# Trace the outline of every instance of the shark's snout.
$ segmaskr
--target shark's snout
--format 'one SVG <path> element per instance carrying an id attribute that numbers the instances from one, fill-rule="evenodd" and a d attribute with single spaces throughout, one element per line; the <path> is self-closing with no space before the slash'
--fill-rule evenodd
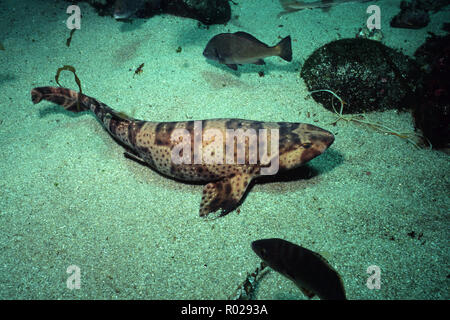
<path id="1" fill-rule="evenodd" d="M 322 136 L 323 134 L 323 141 L 326 147 L 324 148 L 326 149 L 333 144 L 333 143 L 335 139 L 334 135 L 330 132 L 326 130 L 321 130 L 323 131 Z"/>
<path id="2" fill-rule="evenodd" d="M 330 132 L 326 130 L 312 125 L 308 125 L 309 131 L 307 136 L 309 141 L 312 143 L 313 147 L 322 153 L 323 152 L 333 143 L 335 138 L 333 134 Z"/>
<path id="3" fill-rule="evenodd" d="M 309 125 L 315 129 L 310 133 L 309 137 L 309 141 L 311 141 L 311 146 L 305 150 L 302 154 L 301 159 L 302 163 L 307 162 L 320 155 L 333 143 L 335 138 L 333 134 L 326 130 L 316 127 Z"/>

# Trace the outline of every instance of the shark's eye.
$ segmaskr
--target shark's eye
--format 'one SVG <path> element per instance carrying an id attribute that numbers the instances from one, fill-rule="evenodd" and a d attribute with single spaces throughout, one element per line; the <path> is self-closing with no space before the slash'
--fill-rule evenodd
<path id="1" fill-rule="evenodd" d="M 312 146 L 312 143 L 303 143 L 302 146 L 303 148 L 308 149 Z"/>

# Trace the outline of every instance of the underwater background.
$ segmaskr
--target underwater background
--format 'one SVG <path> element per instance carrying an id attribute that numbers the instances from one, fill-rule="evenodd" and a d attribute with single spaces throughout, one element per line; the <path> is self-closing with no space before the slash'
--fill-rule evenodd
<path id="1" fill-rule="evenodd" d="M 0 67 L 0 299 L 229 299 L 261 261 L 249 245 L 257 239 L 282 238 L 319 253 L 338 271 L 344 283 L 347 299 L 449 299 L 450 163 L 448 153 L 416 145 L 401 137 L 350 121 L 336 121 L 337 115 L 311 99 L 300 71 L 306 59 L 319 47 L 340 38 L 354 38 L 370 15 L 365 11 L 372 2 L 339 4 L 325 12 L 321 9 L 305 10 L 277 17 L 282 8 L 277 0 L 243 0 L 230 2 L 231 18 L 228 23 L 205 26 L 194 19 L 165 14 L 129 21 L 117 21 L 110 14 L 102 16 L 86 2 L 78 2 L 82 14 L 81 29 L 73 33 L 70 45 L 65 44 L 71 33 L 66 25 L 68 2 L 52 0 L 0 0 Z M 112 139 L 90 112 L 71 113 L 48 101 L 33 106 L 29 90 L 39 86 L 56 86 L 55 73 L 63 65 L 75 66 L 83 92 L 132 117 L 152 121 L 178 121 L 217 118 L 239 118 L 263 121 L 309 122 L 335 134 L 335 142 L 325 153 L 309 162 L 299 174 L 254 184 L 239 208 L 214 221 L 206 221 L 198 215 L 202 187 L 169 179 L 123 156 L 123 148 Z M 245 31 L 272 46 L 289 34 L 292 39 L 293 61 L 289 63 L 277 57 L 265 58 L 266 65 L 242 65 L 237 72 L 202 56 L 205 45 L 216 33 Z M 381 10 L 382 43 L 411 57 L 431 32 L 443 36 L 442 23 L 450 21 L 449 6 L 430 15 L 430 23 L 422 29 L 391 28 L 389 22 L 399 11 L 400 0 L 382 0 L 374 2 Z M 255 299 L 307 299 L 292 281 L 270 270 L 259 282 L 253 295 Z M 380 122 L 399 132 L 415 132 L 414 121 L 410 112 L 387 110 L 367 113 L 366 120 Z M 367 287 L 369 266 L 378 266 L 381 272 L 379 289 Z M 80 289 L 70 289 L 66 283 L 72 274 L 70 266 L 78 266 L 80 273 Z M 63 86 L 78 90 L 73 74 L 63 70 L 58 81 Z"/>

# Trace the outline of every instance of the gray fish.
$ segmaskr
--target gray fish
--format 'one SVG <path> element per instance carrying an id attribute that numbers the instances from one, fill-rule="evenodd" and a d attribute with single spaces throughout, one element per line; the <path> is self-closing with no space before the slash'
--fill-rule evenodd
<path id="1" fill-rule="evenodd" d="M 276 45 L 271 47 L 260 41 L 253 36 L 245 32 L 237 32 L 235 33 L 222 33 L 215 36 L 207 44 L 203 54 L 208 59 L 213 60 L 226 65 L 232 69 L 237 71 L 237 64 L 254 64 L 261 65 L 265 64 L 264 58 L 272 56 L 278 56 L 289 62 L 292 61 L 291 39 L 289 35 L 283 39 Z"/>
<path id="2" fill-rule="evenodd" d="M 313 9 L 317 8 L 328 9 L 331 7 L 339 4 L 357 2 L 366 2 L 370 0 L 321 0 L 310 2 L 301 1 L 295 0 L 279 0 L 284 10 L 278 14 L 278 18 L 282 15 L 307 9 Z"/>
<path id="3" fill-rule="evenodd" d="M 311 298 L 317 294 L 321 299 L 334 300 L 339 300 L 346 299 L 346 297 L 343 283 L 339 275 L 329 264 L 324 258 L 317 253 L 282 239 L 273 238 L 254 241 L 252 244 L 253 251 L 271 268 L 280 273 L 294 282 L 304 294 Z"/>

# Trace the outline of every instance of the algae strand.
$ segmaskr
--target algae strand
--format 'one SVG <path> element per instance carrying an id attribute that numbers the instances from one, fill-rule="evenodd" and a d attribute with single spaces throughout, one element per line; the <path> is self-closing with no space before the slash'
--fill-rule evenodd
<path id="1" fill-rule="evenodd" d="M 58 68 L 57 72 L 55 76 L 55 80 L 58 85 L 61 86 L 61 85 L 59 82 L 59 78 L 61 71 L 66 70 L 72 72 L 74 75 L 75 81 L 77 84 L 79 89 L 79 93 L 82 94 L 82 92 L 81 83 L 76 73 L 76 71 L 74 67 L 70 65 L 65 65 L 62 67 Z M 80 110 L 80 107 L 79 96 L 78 94 L 77 105 L 78 110 Z"/>
<path id="2" fill-rule="evenodd" d="M 67 38 L 66 42 L 66 46 L 69 47 L 70 47 L 71 41 L 72 41 L 72 37 L 74 33 L 77 29 L 75 28 L 71 30 L 69 38 Z"/>

